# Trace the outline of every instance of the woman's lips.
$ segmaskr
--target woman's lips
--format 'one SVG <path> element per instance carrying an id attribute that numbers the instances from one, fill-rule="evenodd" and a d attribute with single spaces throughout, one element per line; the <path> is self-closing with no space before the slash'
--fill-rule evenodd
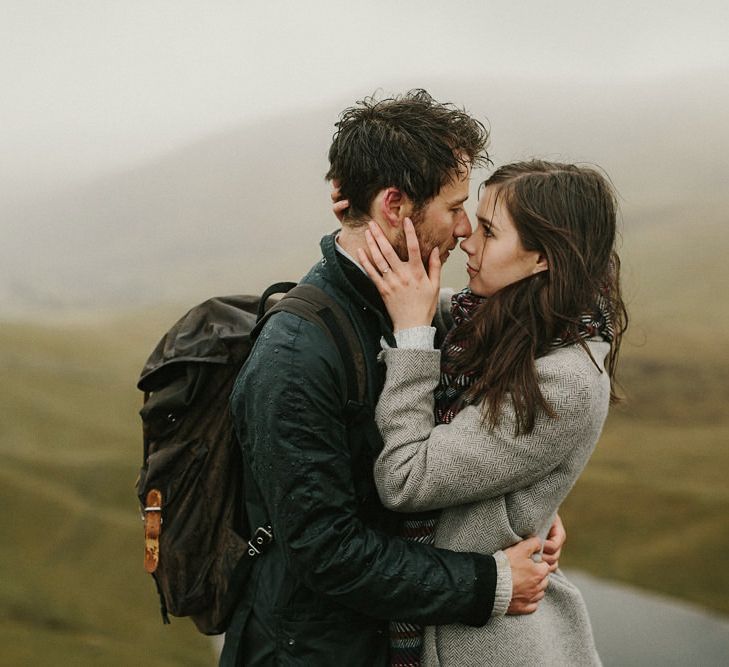
<path id="1" fill-rule="evenodd" d="M 466 269 L 468 273 L 471 277 L 477 273 L 479 272 L 468 264 L 466 265 Z"/>

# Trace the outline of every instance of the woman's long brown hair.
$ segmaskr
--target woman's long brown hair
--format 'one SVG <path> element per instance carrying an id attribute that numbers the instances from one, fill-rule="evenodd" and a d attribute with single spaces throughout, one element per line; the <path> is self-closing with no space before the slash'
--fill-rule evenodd
<path id="1" fill-rule="evenodd" d="M 611 379 L 611 402 L 618 400 L 614 387 L 620 345 L 628 320 L 620 285 L 620 261 L 615 249 L 617 204 L 615 193 L 605 177 L 595 168 L 539 161 L 529 161 L 507 165 L 498 169 L 482 186 L 494 186 L 512 219 L 524 248 L 541 252 L 547 259 L 549 270 L 528 277 L 501 289 L 479 306 L 471 320 L 461 325 L 458 338 L 470 341 L 453 362 L 459 371 L 474 372 L 477 377 L 464 398 L 469 403 L 483 402 L 484 420 L 494 426 L 498 423 L 504 402 L 510 395 L 516 416 L 515 434 L 527 433 L 533 430 L 538 411 L 557 417 L 539 389 L 535 360 L 547 354 L 557 338 L 582 345 L 589 355 L 588 347 L 579 334 L 579 317 L 595 310 L 598 296 L 602 296 L 610 312 L 614 333 L 605 367 Z"/>

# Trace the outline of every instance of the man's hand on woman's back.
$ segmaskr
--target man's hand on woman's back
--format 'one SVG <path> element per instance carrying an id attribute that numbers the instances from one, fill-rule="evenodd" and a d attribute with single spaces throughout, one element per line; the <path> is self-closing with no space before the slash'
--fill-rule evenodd
<path id="1" fill-rule="evenodd" d="M 533 613 L 537 609 L 539 601 L 544 597 L 547 586 L 550 567 L 546 562 L 536 562 L 532 559 L 532 555 L 541 551 L 542 545 L 541 540 L 537 537 L 531 537 L 503 551 L 510 561 L 512 581 L 512 598 L 506 614 L 515 615 Z"/>
<path id="2" fill-rule="evenodd" d="M 550 573 L 555 571 L 558 567 L 562 548 L 566 540 L 566 532 L 560 516 L 556 515 L 555 521 L 551 527 L 543 546 L 542 556 L 542 560 L 550 566 Z"/>

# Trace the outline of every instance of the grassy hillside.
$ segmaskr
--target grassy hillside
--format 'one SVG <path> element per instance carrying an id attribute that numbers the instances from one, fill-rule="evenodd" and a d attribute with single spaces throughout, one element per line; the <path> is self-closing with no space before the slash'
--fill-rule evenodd
<path id="1" fill-rule="evenodd" d="M 5 325 L 0 330 L 0 366 L 3 379 L 0 391 L 0 535 L 0 641 L 4 647 L 0 663 L 17 666 L 44 664 L 52 655 L 54 664 L 124 666 L 148 663 L 171 666 L 211 664 L 212 658 L 210 642 L 196 633 L 188 620 L 173 621 L 170 627 L 161 626 L 152 580 L 143 572 L 141 524 L 132 489 L 140 459 L 136 415 L 139 399 L 133 387 L 135 375 L 151 340 L 129 323 L 122 333 L 109 326 L 44 329 L 36 327 Z"/>
<path id="2" fill-rule="evenodd" d="M 672 594 L 729 614 L 729 575 L 725 566 L 728 541 L 729 491 L 726 474 L 729 469 L 729 351 L 722 342 L 729 320 L 729 306 L 721 288 L 729 284 L 729 270 L 724 259 L 729 251 L 729 236 L 724 225 L 708 217 L 708 212 L 695 210 L 679 222 L 652 223 L 626 233 L 624 248 L 626 291 L 633 319 L 622 354 L 622 382 L 627 401 L 612 410 L 603 436 L 586 471 L 562 508 L 569 531 L 569 544 L 563 562 L 567 566 L 584 568 L 595 574 Z"/>
<path id="3" fill-rule="evenodd" d="M 3 324 L 0 328 L 0 496 L 4 511 L 0 515 L 0 640 L 3 644 L 3 664 L 34 665 L 53 659 L 56 664 L 126 666 L 145 661 L 160 665 L 211 665 L 211 644 L 186 620 L 173 620 L 172 627 L 161 626 L 152 581 L 143 571 L 141 527 L 133 489 L 140 457 L 137 410 L 141 399 L 133 384 L 146 354 L 180 309 L 103 317 L 50 326 Z M 718 225 L 704 223 L 691 226 L 647 224 L 626 235 L 624 252 L 628 294 L 634 321 L 623 354 L 623 382 L 628 400 L 612 414 L 596 453 L 562 511 L 570 534 L 563 564 L 684 598 L 729 614 L 729 577 L 724 566 L 729 543 L 726 527 L 729 505 L 725 471 L 729 468 L 729 415 L 729 354 L 719 343 L 729 310 L 719 290 L 729 276 L 722 260 L 729 251 L 729 240 Z"/>
<path id="4" fill-rule="evenodd" d="M 729 363 L 714 364 L 707 357 L 700 366 L 695 359 L 681 363 L 654 356 L 646 350 L 628 350 L 624 356 L 624 383 L 631 401 L 613 410 L 600 443 L 586 471 L 563 506 L 562 514 L 569 531 L 569 541 L 563 561 L 565 566 L 582 568 L 602 577 L 615 579 L 683 598 L 729 614 L 729 575 L 725 566 L 728 537 L 729 496 L 725 472 L 729 469 L 729 417 L 725 411 L 729 401 Z"/>

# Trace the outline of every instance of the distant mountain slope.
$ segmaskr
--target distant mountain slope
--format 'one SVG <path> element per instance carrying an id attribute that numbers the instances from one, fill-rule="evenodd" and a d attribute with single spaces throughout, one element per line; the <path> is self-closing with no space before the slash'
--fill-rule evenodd
<path id="1" fill-rule="evenodd" d="M 10 213 L 14 226 L 10 243 L 2 249 L 2 298 L 19 303 L 90 305 L 106 302 L 113 306 L 159 301 L 196 293 L 196 287 L 202 284 L 201 295 L 216 287 L 231 290 L 261 274 L 260 284 L 265 283 L 274 263 L 279 273 L 287 270 L 303 236 L 316 237 L 336 224 L 327 207 L 328 189 L 323 180 L 330 126 L 311 117 L 270 122 L 216 135 L 136 169 L 104 176 L 80 189 L 47 199 L 17 205 Z M 292 274 L 297 275 L 307 263 L 302 261 Z"/>
<path id="2" fill-rule="evenodd" d="M 322 179 L 327 167 L 326 155 L 339 111 L 353 100 L 343 100 L 319 112 L 297 113 L 223 131 L 146 164 L 102 176 L 95 181 L 62 193 L 3 203 L 3 242 L 0 246 L 0 306 L 5 312 L 73 307 L 124 306 L 179 300 L 189 303 L 214 293 L 256 289 L 277 278 L 298 278 L 317 256 L 317 238 L 337 225 L 328 208 L 328 187 Z M 710 72 L 702 78 L 614 85 L 488 79 L 473 85 L 455 81 L 430 90 L 438 98 L 463 102 L 475 116 L 488 120 L 492 130 L 492 155 L 496 163 L 537 155 L 559 160 L 590 160 L 606 168 L 622 196 L 626 229 L 635 225 L 687 222 L 687 216 L 700 215 L 701 221 L 722 219 L 729 200 L 724 181 L 729 169 L 729 129 L 726 123 L 727 93 Z M 448 283 L 464 283 L 465 276 L 456 254 L 446 271 Z"/>

